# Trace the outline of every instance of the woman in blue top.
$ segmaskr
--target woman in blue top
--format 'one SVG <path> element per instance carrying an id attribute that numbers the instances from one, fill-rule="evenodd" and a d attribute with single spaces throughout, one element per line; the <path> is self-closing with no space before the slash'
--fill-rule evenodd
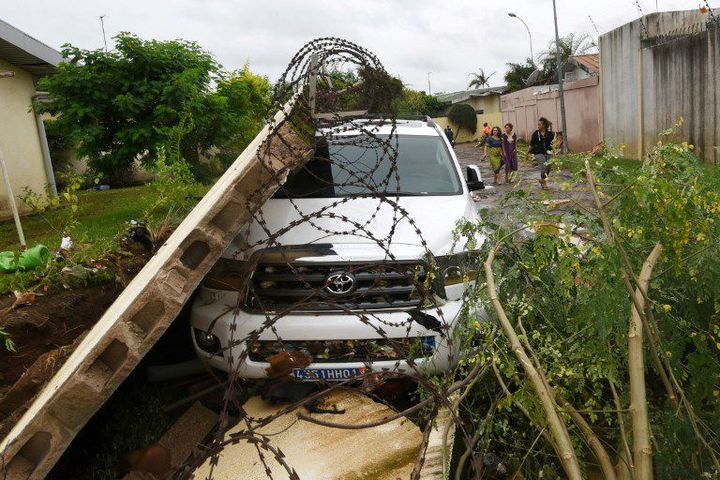
<path id="1" fill-rule="evenodd" d="M 502 133 L 500 127 L 496 126 L 492 128 L 490 135 L 486 138 L 484 150 L 484 156 L 489 158 L 494 174 L 494 180 L 496 185 L 500 185 L 500 172 L 504 163 L 502 144 Z"/>

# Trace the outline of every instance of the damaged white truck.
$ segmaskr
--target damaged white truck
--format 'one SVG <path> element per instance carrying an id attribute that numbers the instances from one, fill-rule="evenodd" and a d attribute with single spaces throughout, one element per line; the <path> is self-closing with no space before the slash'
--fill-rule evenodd
<path id="1" fill-rule="evenodd" d="M 465 256 L 464 245 L 454 241 L 453 233 L 458 221 L 480 221 L 471 192 L 484 188 L 478 166 L 468 166 L 466 182 L 455 154 L 439 125 L 426 117 L 391 120 L 360 119 L 317 132 L 314 158 L 289 174 L 286 182 L 243 229 L 203 281 L 191 311 L 192 337 L 198 356 L 210 365 L 243 378 L 264 378 L 271 375 L 269 359 L 282 352 L 301 352 L 309 361 L 290 372 L 298 380 L 342 381 L 376 371 L 393 371 L 407 375 L 445 372 L 458 360 L 451 338 L 462 306 L 462 297 L 468 281 L 461 266 Z"/>

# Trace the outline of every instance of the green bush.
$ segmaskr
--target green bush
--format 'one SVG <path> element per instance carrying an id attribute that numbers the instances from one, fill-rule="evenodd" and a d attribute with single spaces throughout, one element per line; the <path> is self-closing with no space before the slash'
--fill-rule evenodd
<path id="1" fill-rule="evenodd" d="M 460 131 L 464 129 L 474 135 L 477 130 L 477 116 L 473 107 L 467 104 L 459 103 L 451 106 L 447 113 L 448 119 L 457 127 L 457 131 L 455 133 L 455 138 L 460 137 Z"/>
<path id="2" fill-rule="evenodd" d="M 49 92 L 52 101 L 35 105 L 36 110 L 54 115 L 47 125 L 54 154 L 75 146 L 78 158 L 87 158 L 91 170 L 104 174 L 106 182 L 117 185 L 127 184 L 131 179 L 132 168 L 137 160 L 151 167 L 161 145 L 178 151 L 178 155 L 194 166 L 211 147 L 238 149 L 247 144 L 258 131 L 268 106 L 269 86 L 267 79 L 252 74 L 247 66 L 237 72 L 225 73 L 209 52 L 193 42 L 144 40 L 127 33 L 117 35 L 114 50 L 83 50 L 68 44 L 64 46 L 62 53 L 66 61 L 61 63 L 56 74 L 43 79 L 37 88 Z"/>
<path id="3" fill-rule="evenodd" d="M 500 243 L 493 267 L 499 286 L 498 297 L 526 349 L 533 351 L 533 362 L 541 366 L 556 395 L 572 404 L 583 416 L 617 464 L 623 443 L 619 419 L 629 428 L 628 338 L 631 304 L 622 275 L 628 261 L 635 275 L 657 242 L 664 247 L 648 288 L 648 323 L 645 338 L 645 375 L 656 478 L 715 478 L 713 451 L 719 445 L 720 371 L 720 258 L 717 247 L 720 234 L 720 184 L 716 166 L 709 169 L 694 155 L 691 144 L 660 142 L 643 162 L 620 162 L 612 155 L 595 158 L 575 156 L 577 163 L 589 162 L 597 180 L 616 243 L 609 239 L 596 210 L 586 205 L 561 211 L 538 202 L 529 202 L 530 192 L 515 190 L 499 208 L 518 225 L 462 225 L 458 235 L 470 238 L 477 230 L 492 227 L 495 231 L 478 258 L 484 260 L 489 250 Z M 485 346 L 475 356 L 463 358 L 461 370 L 478 362 L 493 363 L 498 374 L 484 376 L 468 399 L 466 414 L 475 421 L 475 427 L 488 429 L 476 450 L 493 449 L 513 472 L 519 468 L 525 478 L 561 475 L 562 469 L 554 449 L 540 434 L 547 424 L 540 401 L 496 319 L 485 284 L 480 282 L 470 290 L 465 307 L 466 352 Z M 564 416 L 583 469 L 597 462 L 577 425 Z M 677 379 L 680 406 L 675 406 L 663 385 L 661 371 Z M 475 305 L 491 313 L 489 323 L 481 323 L 472 312 Z M 587 187 L 585 171 L 577 168 L 572 183 Z M 496 404 L 491 422 L 479 407 Z M 528 226 L 523 236 L 512 232 L 524 224 Z M 564 224 L 564 231 L 540 225 Z M 501 378 L 509 390 L 505 390 L 496 378 Z M 617 391 L 620 412 L 612 390 Z"/>

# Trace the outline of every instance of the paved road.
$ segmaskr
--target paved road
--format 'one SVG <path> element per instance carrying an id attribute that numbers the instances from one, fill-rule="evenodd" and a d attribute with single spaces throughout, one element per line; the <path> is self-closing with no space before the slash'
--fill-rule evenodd
<path id="1" fill-rule="evenodd" d="M 468 165 L 478 165 L 487 188 L 475 193 L 477 205 L 480 210 L 487 210 L 493 217 L 493 221 L 505 224 L 509 222 L 514 223 L 511 219 L 501 219 L 502 214 L 497 207 L 506 194 L 514 190 L 523 189 L 530 193 L 528 201 L 560 200 L 559 204 L 549 213 L 559 213 L 576 205 L 572 202 L 580 202 L 586 205 L 590 204 L 592 199 L 590 193 L 584 184 L 573 185 L 572 190 L 562 190 L 560 184 L 571 181 L 571 174 L 566 171 L 554 171 L 549 178 L 549 189 L 544 191 L 540 188 L 538 167 L 533 164 L 532 160 L 525 160 L 524 155 L 518 155 L 518 169 L 512 184 L 505 183 L 503 170 L 500 185 L 494 185 L 494 176 L 489 161 L 481 161 L 482 149 L 476 148 L 474 142 L 455 145 L 455 152 L 463 169 Z"/>

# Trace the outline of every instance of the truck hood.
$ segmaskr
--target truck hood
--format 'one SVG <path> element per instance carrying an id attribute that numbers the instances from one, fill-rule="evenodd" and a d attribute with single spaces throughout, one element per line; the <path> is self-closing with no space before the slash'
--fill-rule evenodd
<path id="1" fill-rule="evenodd" d="M 256 215 L 256 220 L 242 231 L 228 249 L 224 256 L 242 258 L 256 250 L 270 245 L 345 244 L 355 244 L 410 245 L 431 251 L 436 256 L 463 250 L 464 241 L 454 245 L 453 232 L 458 221 L 464 219 L 476 222 L 479 216 L 470 196 L 465 194 L 448 196 L 408 196 L 384 200 L 373 198 L 331 198 L 297 199 L 292 202 L 286 199 L 270 199 Z M 395 202 L 399 208 L 394 207 Z"/>

